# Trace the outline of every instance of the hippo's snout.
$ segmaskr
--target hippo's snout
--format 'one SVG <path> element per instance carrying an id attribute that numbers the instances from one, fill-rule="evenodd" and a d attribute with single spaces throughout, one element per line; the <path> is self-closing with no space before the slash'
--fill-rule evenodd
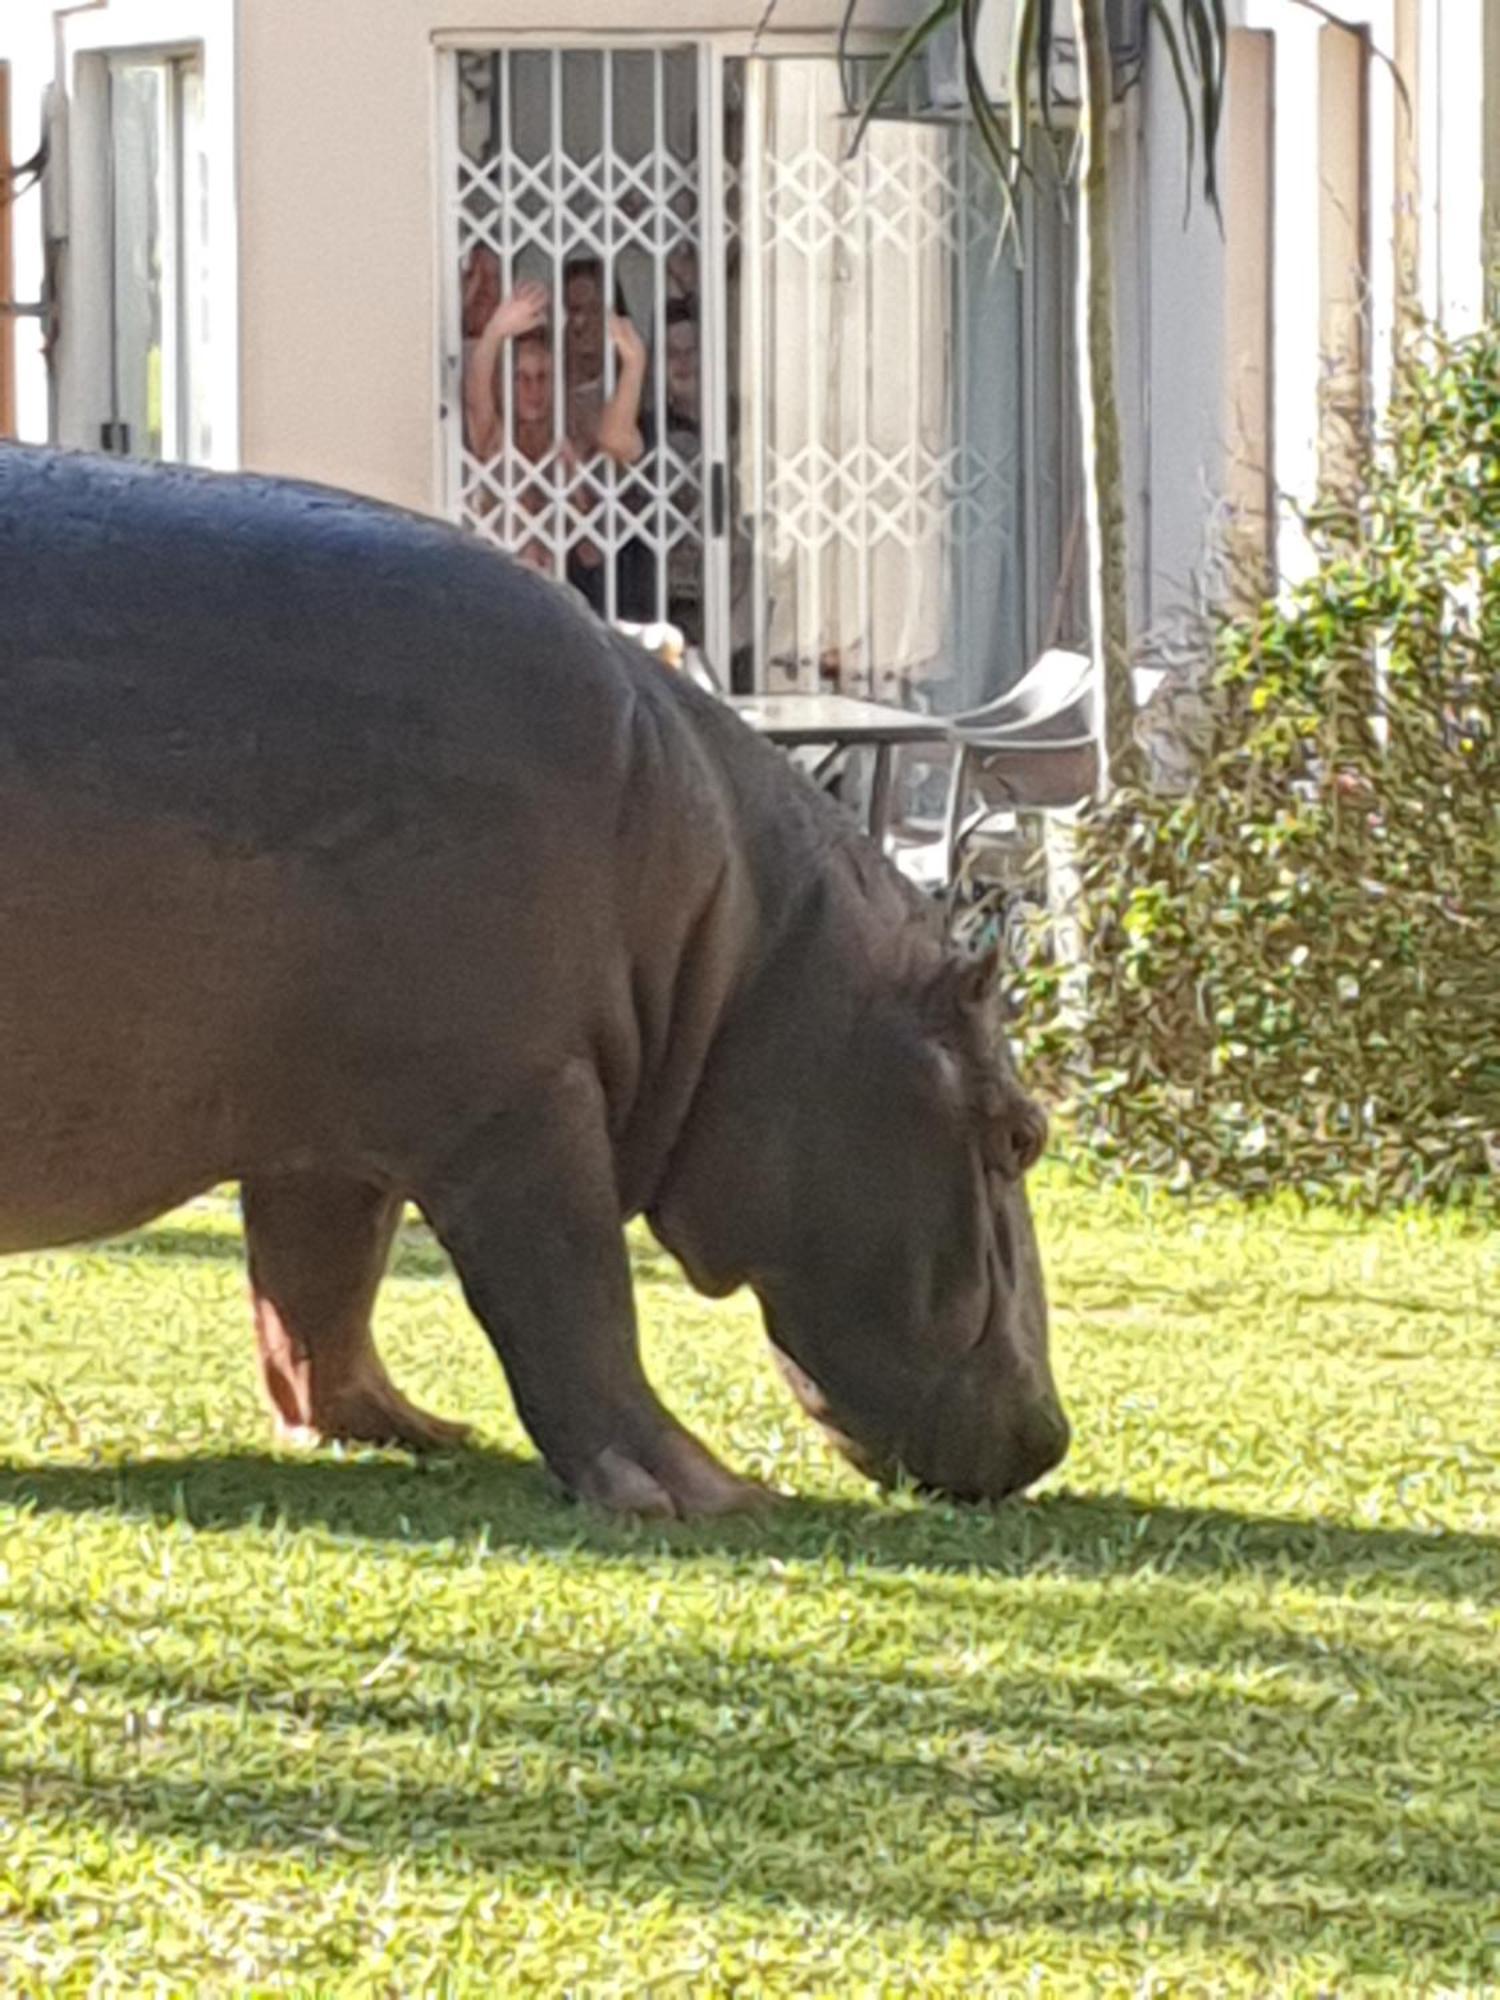
<path id="1" fill-rule="evenodd" d="M 944 1464 L 937 1477 L 929 1479 L 914 1471 L 920 1483 L 962 1501 L 993 1501 L 1024 1490 L 1063 1461 L 1071 1441 L 1070 1426 L 1054 1396 L 1031 1401 L 988 1453 L 981 1449 L 970 1454 L 968 1463 Z"/>
<path id="2" fill-rule="evenodd" d="M 1052 1470 L 1066 1457 L 1071 1441 L 1071 1426 L 1055 1396 L 1031 1404 L 1022 1428 L 1022 1461 L 1026 1468 L 1021 1483 L 1028 1484 Z"/>
<path id="3" fill-rule="evenodd" d="M 1020 1405 L 999 1409 L 969 1383 L 945 1384 L 903 1436 L 897 1424 L 876 1434 L 833 1405 L 819 1384 L 780 1347 L 773 1347 L 777 1362 L 802 1406 L 855 1468 L 881 1485 L 891 1485 L 904 1475 L 925 1490 L 965 1501 L 998 1500 L 1029 1486 L 1061 1462 L 1070 1446 L 1070 1426 L 1052 1390 L 1036 1393 Z"/>

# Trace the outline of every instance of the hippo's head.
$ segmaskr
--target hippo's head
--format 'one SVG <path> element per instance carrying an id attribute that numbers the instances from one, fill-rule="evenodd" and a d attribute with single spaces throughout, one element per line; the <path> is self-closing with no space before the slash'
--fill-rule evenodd
<path id="1" fill-rule="evenodd" d="M 1018 1084 L 987 1002 L 990 967 L 946 963 L 920 987 L 839 997 L 797 980 L 796 996 L 761 993 L 754 1018 L 778 1020 L 774 1034 L 745 1025 L 710 1071 L 652 1221 L 701 1289 L 718 1294 L 745 1280 L 759 1295 L 776 1356 L 800 1401 L 858 1467 L 883 1483 L 903 1474 L 924 1486 L 968 1499 L 996 1498 L 1024 1487 L 1062 1460 L 1069 1436 L 1049 1367 L 1044 1285 L 1023 1179 L 1045 1143 L 1046 1119 Z"/>

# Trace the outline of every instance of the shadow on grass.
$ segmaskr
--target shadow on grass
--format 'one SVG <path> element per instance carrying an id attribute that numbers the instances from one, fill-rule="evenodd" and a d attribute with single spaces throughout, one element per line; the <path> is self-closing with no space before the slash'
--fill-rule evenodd
<path id="1" fill-rule="evenodd" d="M 1484 1913 L 1500 1890 L 1496 1856 L 1473 1839 L 1482 1817 L 1472 1772 L 1439 1773 L 1445 1810 L 1411 1813 L 1408 1785 L 1382 1776 L 1409 1764 L 1409 1732 L 1443 1699 L 1451 1751 L 1482 1741 L 1484 1698 L 1479 1671 L 1435 1696 L 1431 1660 L 1348 1645 L 1308 1658 L 1304 1639 L 1259 1631 L 1248 1639 L 1208 1605 L 1165 1627 L 1153 1672 L 1177 1664 L 1175 1685 L 1068 1658 L 1068 1608 L 1058 1606 L 1057 1675 L 1020 1668 L 964 1678 L 917 1655 L 871 1660 L 652 1642 L 610 1652 L 495 1646 L 487 1633 L 433 1655 L 403 1635 L 393 1679 L 386 1635 L 351 1639 L 321 1678 L 276 1679 L 277 1638 L 250 1632 L 229 1649 L 215 1623 L 206 1656 L 185 1662 L 107 1632 L 0 1649 L 0 1674 L 18 1685 L 60 1678 L 99 1732 L 86 1776 L 71 1768 L 66 1741 L 0 1767 L 0 1808 L 10 1794 L 30 1838 L 64 1841 L 80 1824 L 330 1869 L 400 1860 L 441 1880 L 453 1864 L 510 1880 L 512 1896 L 559 1882 L 720 1909 L 726 1899 L 882 1921 L 1061 1929 L 1110 1936 L 1123 1948 L 1168 1936 L 1198 1949 L 1239 1945 L 1267 1964 L 1310 1949 L 1357 1958 L 1364 1972 L 1472 1975 L 1485 1958 Z M 111 1713 L 165 1716 L 154 1769 L 109 1746 L 103 1727 Z M 1278 1671 L 1274 1691 L 1247 1692 L 1206 1669 L 1252 1659 Z M 315 1765 L 283 1754 L 288 1735 L 320 1745 Z M 1358 1684 L 1378 1687 L 1379 1700 L 1349 1698 Z"/>
<path id="2" fill-rule="evenodd" d="M 781 1500 L 766 1517 L 662 1526 L 619 1522 L 571 1504 L 554 1490 L 539 1464 L 474 1449 L 423 1461 L 393 1454 L 298 1458 L 259 1452 L 172 1456 L 102 1465 L 0 1463 L 0 1508 L 180 1521 L 205 1530 L 232 1530 L 272 1523 L 401 1544 L 485 1542 L 492 1549 L 544 1551 L 584 1548 L 615 1560 L 643 1560 L 666 1548 L 684 1560 L 717 1555 L 846 1560 L 876 1569 L 1095 1577 L 1149 1572 L 1191 1576 L 1260 1573 L 1335 1592 L 1361 1584 L 1429 1597 L 1494 1599 L 1500 1570 L 1500 1537 L 1477 1533 L 1370 1528 L 1201 1507 L 1152 1506 L 1126 1495 L 1076 1495 L 1061 1489 L 988 1509 L 933 1503 L 910 1508 L 870 1501 Z"/>
<path id="3" fill-rule="evenodd" d="M 852 1621 L 901 1592 L 973 1592 L 973 1578 L 1257 1580 L 1265 1592 L 1138 1595 L 1160 1637 L 1101 1643 L 1119 1598 L 1048 1590 L 973 1596 L 973 1614 L 1024 1620 L 1026 1656 L 993 1653 L 982 1674 L 954 1670 L 955 1619 L 928 1650 L 921 1606 L 894 1646 L 775 1649 L 683 1640 L 666 1619 L 648 1642 L 603 1650 L 587 1630 L 554 1652 L 503 1616 L 428 1644 L 402 1595 L 399 1642 L 367 1628 L 316 1656 L 232 1602 L 29 1612 L 0 1628 L 0 1685 L 33 1691 L 45 1676 L 83 1697 L 19 1738 L 0 1764 L 0 1816 L 22 1830 L 41 1882 L 74 1840 L 118 1832 L 181 1852 L 266 1856 L 294 1901 L 313 1872 L 407 1864 L 445 1896 L 455 1864 L 505 1885 L 517 1909 L 552 1885 L 720 1911 L 727 1901 L 880 1923 L 1088 1933 L 1132 1965 L 1165 1938 L 1206 1959 L 1244 1951 L 1270 1988 L 1296 1956 L 1316 1955 L 1322 1985 L 1342 1969 L 1412 1987 L 1482 1979 L 1495 1962 L 1482 1930 L 1500 1895 L 1500 1864 L 1482 1799 L 1494 1697 L 1484 1670 L 1420 1618 L 1423 1601 L 1496 1599 L 1500 1536 L 1347 1525 L 1057 1490 L 994 1510 L 792 1499 L 766 1519 L 666 1529 L 615 1524 L 558 1500 L 535 1463 L 477 1450 L 421 1462 L 393 1454 L 296 1458 L 251 1450 L 104 1464 L 0 1462 L 3 1511 L 167 1523 L 251 1537 L 276 1525 L 391 1547 L 588 1558 L 622 1566 L 711 1560 L 849 1562 Z M 143 1256 L 240 1258 L 237 1230 L 165 1228 L 131 1240 Z M 1382 1594 L 1411 1604 L 1406 1621 L 1320 1614 L 1295 1592 Z M 447 1270 L 431 1238 L 408 1231 L 395 1269 L 415 1278 Z"/>
<path id="4" fill-rule="evenodd" d="M 122 1237 L 103 1247 L 134 1259 L 230 1261 L 244 1263 L 243 1234 L 237 1225 L 190 1228 L 168 1223 Z M 398 1279 L 453 1277 L 452 1267 L 444 1251 L 428 1229 L 408 1223 L 399 1234 L 387 1272 Z M 653 1279 L 666 1275 L 679 1275 L 679 1267 L 666 1251 L 642 1235 L 631 1242 L 632 1261 L 637 1277 Z"/>

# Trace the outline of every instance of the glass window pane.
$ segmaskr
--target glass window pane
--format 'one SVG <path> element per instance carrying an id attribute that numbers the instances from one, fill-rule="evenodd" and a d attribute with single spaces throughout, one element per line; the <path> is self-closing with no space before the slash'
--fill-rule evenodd
<path id="1" fill-rule="evenodd" d="M 163 444 L 164 362 L 163 282 L 167 251 L 164 234 L 167 115 L 166 71 L 162 65 L 119 63 L 110 72 L 110 109 L 113 246 L 112 300 L 115 419 L 127 427 L 128 449 L 139 456 L 161 457 Z"/>
<path id="2" fill-rule="evenodd" d="M 206 463 L 212 456 L 210 354 L 211 323 L 209 167 L 201 64 L 186 56 L 151 60 L 118 59 L 111 64 L 109 82 L 111 393 L 116 448 L 138 456 Z"/>
<path id="3" fill-rule="evenodd" d="M 178 310 L 181 380 L 179 389 L 180 429 L 175 454 L 194 464 L 209 464 L 213 448 L 208 362 L 211 348 L 210 225 L 208 157 L 204 122 L 202 73 L 196 64 L 181 63 L 176 66 L 180 166 L 178 176 L 181 243 Z"/>
<path id="4" fill-rule="evenodd" d="M 1026 195 L 1027 271 L 999 244 L 1001 216 L 993 175 L 964 120 L 905 115 L 874 120 L 852 157 L 838 64 L 819 56 L 756 59 L 726 74 L 725 129 L 733 515 L 750 544 L 731 548 L 735 629 L 751 628 L 749 668 L 757 685 L 850 693 L 947 709 L 975 704 L 1018 678 L 1065 561 L 1073 440 L 1063 421 L 1071 328 L 1065 311 L 1035 345 L 1034 382 L 1023 364 L 1023 318 L 1064 293 L 1069 225 L 1052 186 Z"/>

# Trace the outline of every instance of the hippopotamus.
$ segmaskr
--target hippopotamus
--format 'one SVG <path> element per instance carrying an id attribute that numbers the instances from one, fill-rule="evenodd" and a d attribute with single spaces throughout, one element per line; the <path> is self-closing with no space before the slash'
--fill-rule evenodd
<path id="1" fill-rule="evenodd" d="M 940 920 L 845 816 L 731 711 L 609 629 L 563 590 L 454 526 L 317 486 L 10 446 L 0 461 L 0 1250 L 53 1246 L 125 1232 L 226 1181 L 239 1183 L 260 1373 L 280 1424 L 319 1437 L 443 1445 L 460 1431 L 402 1398 L 372 1344 L 371 1309 L 405 1203 L 426 1217 L 503 1366 L 521 1421 L 565 1490 L 621 1513 L 705 1515 L 753 1504 L 761 1491 L 723 1466 L 657 1400 L 640 1358 L 624 1224 L 640 1214 L 704 1294 L 750 1286 L 795 1393 L 863 1471 L 976 1500 L 1022 1489 L 1060 1460 L 1069 1435 L 1049 1365 L 1044 1287 L 1023 1178 L 1044 1143 L 1045 1118 L 1019 1083 L 995 1020 L 992 968 L 950 956 Z"/>

